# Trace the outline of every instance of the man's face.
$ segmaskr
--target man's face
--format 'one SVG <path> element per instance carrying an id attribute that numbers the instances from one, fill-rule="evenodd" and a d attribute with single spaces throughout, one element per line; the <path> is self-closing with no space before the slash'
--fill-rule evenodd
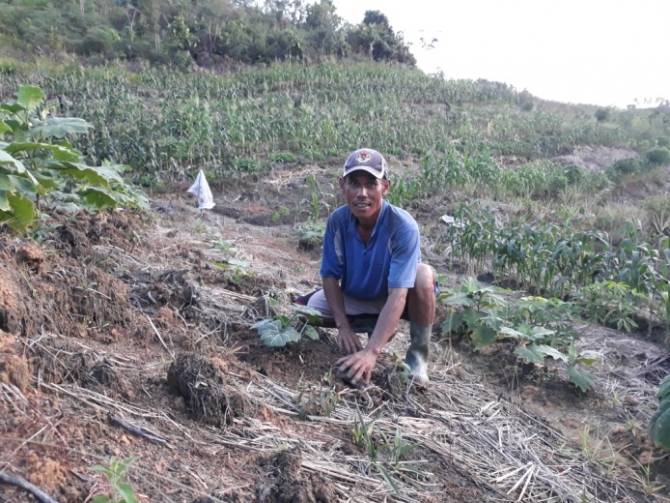
<path id="1" fill-rule="evenodd" d="M 340 186 L 346 200 L 347 204 L 354 216 L 360 220 L 376 220 L 381 209 L 383 197 L 387 194 L 390 186 L 390 181 L 385 179 L 378 179 L 364 171 L 356 171 L 340 179 Z"/>

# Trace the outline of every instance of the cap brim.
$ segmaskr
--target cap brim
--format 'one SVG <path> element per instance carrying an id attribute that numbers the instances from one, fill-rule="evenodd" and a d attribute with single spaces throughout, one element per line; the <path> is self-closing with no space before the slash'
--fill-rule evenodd
<path id="1" fill-rule="evenodd" d="M 364 171 L 370 174 L 376 178 L 379 179 L 383 178 L 385 172 L 376 170 L 368 166 L 355 166 L 344 171 L 343 176 L 346 176 L 356 171 Z"/>

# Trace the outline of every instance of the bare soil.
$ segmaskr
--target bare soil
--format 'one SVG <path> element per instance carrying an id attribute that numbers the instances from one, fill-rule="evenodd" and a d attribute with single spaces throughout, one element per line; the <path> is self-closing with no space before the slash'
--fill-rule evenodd
<path id="1" fill-rule="evenodd" d="M 54 217 L 33 243 L 0 233 L 0 471 L 25 478 L 61 502 L 83 502 L 110 489 L 105 477 L 88 469 L 116 458 L 138 457 L 127 475 L 142 502 L 329 502 L 669 501 L 669 459 L 649 445 L 646 433 L 657 384 L 664 373 L 667 348 L 643 339 L 600 327 L 585 327 L 582 345 L 605 354 L 594 370 L 599 378 L 596 387 L 584 395 L 565 379 L 559 368 L 543 371 L 519 367 L 505 343 L 478 354 L 464 341 L 446 341 L 436 328 L 429 367 L 431 382 L 425 386 L 410 386 L 396 370 L 407 346 L 407 327 L 403 325 L 382 356 L 370 387 L 354 390 L 337 379 L 332 364 L 341 356 L 331 330 L 320 329 L 320 341 L 306 339 L 283 348 L 267 348 L 250 325 L 276 312 L 290 315 L 290 301 L 318 285 L 318 253 L 300 250 L 296 228 L 317 210 L 321 219 L 338 204 L 333 183 L 337 170 L 308 165 L 275 172 L 269 179 L 216 188 L 215 210 L 202 213 L 181 193 L 164 194 L 154 200 L 152 216 L 124 212 Z M 462 277 L 432 249 L 433 231 L 443 210 L 439 202 L 410 209 L 426 232 L 424 256 L 455 285 Z M 16 487 L 0 484 L 0 502 L 33 501 L 33 497 Z M 308 176 L 318 181 L 320 205 L 312 207 Z M 371 443 L 360 439 L 363 427 L 369 431 Z"/>

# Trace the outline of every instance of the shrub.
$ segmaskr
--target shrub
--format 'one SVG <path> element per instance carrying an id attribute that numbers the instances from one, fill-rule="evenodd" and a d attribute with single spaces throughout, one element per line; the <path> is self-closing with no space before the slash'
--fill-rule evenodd
<path id="1" fill-rule="evenodd" d="M 656 142 L 658 147 L 661 147 L 670 148 L 670 137 L 666 136 L 661 136 L 657 138 Z"/>
<path id="2" fill-rule="evenodd" d="M 599 122 L 603 122 L 608 120 L 610 116 L 610 110 L 606 108 L 601 108 L 597 109 L 594 115 L 597 121 Z"/>
<path id="3" fill-rule="evenodd" d="M 610 179 L 615 181 L 619 180 L 625 176 L 638 172 L 640 168 L 640 164 L 639 161 L 633 158 L 628 158 L 626 159 L 621 159 L 616 161 L 611 167 L 607 169 L 607 173 Z"/>
<path id="4" fill-rule="evenodd" d="M 664 164 L 670 163 L 670 150 L 663 147 L 659 147 L 650 150 L 646 152 L 645 157 L 647 161 L 651 164 L 659 165 Z"/>

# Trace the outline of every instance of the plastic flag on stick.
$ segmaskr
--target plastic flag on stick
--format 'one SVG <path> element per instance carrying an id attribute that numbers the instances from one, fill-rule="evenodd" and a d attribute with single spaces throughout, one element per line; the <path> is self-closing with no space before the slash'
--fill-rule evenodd
<path id="1" fill-rule="evenodd" d="M 212 209 L 215 205 L 210 187 L 202 170 L 200 170 L 194 183 L 188 190 L 187 192 L 192 194 L 198 197 L 198 209 Z"/>

